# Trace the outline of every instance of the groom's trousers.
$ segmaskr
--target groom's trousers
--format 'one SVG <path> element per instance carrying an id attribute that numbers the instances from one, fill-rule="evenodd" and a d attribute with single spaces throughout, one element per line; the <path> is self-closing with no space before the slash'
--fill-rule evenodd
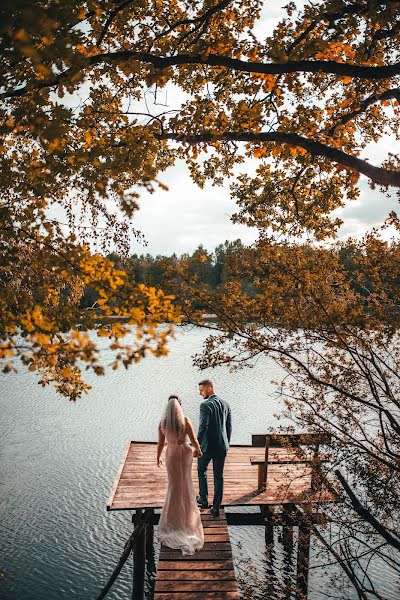
<path id="1" fill-rule="evenodd" d="M 207 452 L 203 454 L 203 456 L 198 458 L 198 469 L 199 491 L 200 497 L 205 500 L 208 499 L 207 467 L 212 459 L 213 462 L 214 486 L 214 493 L 213 506 L 219 509 L 222 502 L 223 492 L 223 475 L 224 465 L 226 457 L 226 453 L 211 454 Z"/>

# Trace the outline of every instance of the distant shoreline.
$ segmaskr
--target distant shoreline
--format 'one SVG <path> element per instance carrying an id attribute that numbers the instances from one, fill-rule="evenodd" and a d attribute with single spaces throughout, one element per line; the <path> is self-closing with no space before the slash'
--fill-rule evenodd
<path id="1" fill-rule="evenodd" d="M 98 319 L 99 321 L 103 321 L 108 320 L 113 321 L 117 320 L 124 321 L 128 320 L 128 316 L 114 315 L 98 315 Z M 214 321 L 218 320 L 218 316 L 216 314 L 210 313 L 205 313 L 202 315 L 202 319 L 206 321 Z M 184 318 L 182 315 L 182 319 L 184 320 Z"/>

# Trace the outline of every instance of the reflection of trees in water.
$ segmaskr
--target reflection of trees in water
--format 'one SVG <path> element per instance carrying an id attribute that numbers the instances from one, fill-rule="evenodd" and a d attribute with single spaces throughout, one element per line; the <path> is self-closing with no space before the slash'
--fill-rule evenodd
<path id="1" fill-rule="evenodd" d="M 273 544 L 267 544 L 262 552 L 261 548 L 258 556 L 254 550 L 251 557 L 245 555 L 242 542 L 237 545 L 238 554 L 235 553 L 235 564 L 238 568 L 238 580 L 242 599 L 262 600 L 267 598 L 273 600 L 291 600 L 294 596 L 296 584 L 296 571 L 295 566 L 296 544 L 290 543 L 289 539 L 283 537 L 283 527 L 275 528 L 278 532 L 278 540 Z M 257 532 L 252 528 L 251 534 L 264 537 L 264 532 L 257 526 Z"/>
<path id="2" fill-rule="evenodd" d="M 265 547 L 265 553 L 263 557 L 263 562 L 265 569 L 265 576 L 263 584 L 261 585 L 262 593 L 262 597 L 268 597 L 278 600 L 281 594 L 281 583 L 277 577 L 278 573 L 276 552 L 273 545 L 270 544 Z"/>
<path id="3" fill-rule="evenodd" d="M 348 537 L 348 531 L 331 522 L 324 528 L 312 529 L 310 554 L 308 599 L 313 600 L 350 600 L 375 598 L 379 600 L 395 600 L 399 598 L 399 568 L 394 552 L 392 555 L 385 553 L 383 545 L 379 548 L 369 547 L 367 538 Z M 275 542 L 262 548 L 260 540 L 264 538 L 263 528 L 250 526 L 248 542 L 234 543 L 235 534 L 233 529 L 233 544 L 235 565 L 237 569 L 240 593 L 243 600 L 297 600 L 308 596 L 302 596 L 297 586 L 298 527 L 289 528 L 282 526 L 275 527 Z M 322 535 L 326 541 L 326 545 L 321 542 Z M 343 570 L 344 563 L 347 570 Z"/>
<path id="4" fill-rule="evenodd" d="M 263 600 L 267 598 L 271 600 L 291 600 L 295 597 L 296 581 L 296 555 L 297 543 L 290 542 L 288 538 L 283 536 L 283 528 L 278 527 L 278 540 L 273 544 L 266 545 L 264 550 L 258 557 L 254 552 L 251 557 L 244 555 L 243 545 L 238 543 L 239 555 L 235 557 L 235 563 L 238 567 L 239 571 L 238 581 L 243 599 Z"/>

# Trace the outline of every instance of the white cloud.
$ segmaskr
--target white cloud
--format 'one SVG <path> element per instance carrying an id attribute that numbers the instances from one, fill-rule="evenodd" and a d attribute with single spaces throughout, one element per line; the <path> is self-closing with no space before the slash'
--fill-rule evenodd
<path id="1" fill-rule="evenodd" d="M 381 226 L 391 211 L 399 212 L 399 201 L 394 192 L 387 195 L 382 193 L 377 190 L 371 190 L 366 179 L 364 177 L 360 183 L 361 194 L 359 200 L 347 204 L 345 208 L 336 213 L 344 222 L 339 231 L 339 238 L 344 239 L 351 237 L 360 238 L 370 229 Z M 394 230 L 388 228 L 387 237 L 395 234 Z"/>
<path id="2" fill-rule="evenodd" d="M 350 236 L 359 238 L 372 228 L 381 226 L 391 211 L 399 212 L 399 200 L 393 188 L 387 193 L 382 193 L 379 188 L 371 189 L 368 180 L 363 176 L 359 181 L 360 195 L 358 200 L 354 202 L 348 202 L 344 208 L 335 212 L 344 222 L 339 232 L 339 237 L 343 239 Z M 394 154 L 400 152 L 400 143 L 393 138 L 385 135 L 376 143 L 369 143 L 362 153 L 362 158 L 367 159 L 371 164 L 380 165 L 387 157 L 389 152 Z M 387 236 L 394 234 L 394 230 L 388 230 Z"/>
<path id="3" fill-rule="evenodd" d="M 246 243 L 250 243 L 256 239 L 258 233 L 254 230 L 240 225 L 234 225 L 230 220 L 230 216 L 238 209 L 230 197 L 228 185 L 217 187 L 207 184 L 202 190 L 192 181 L 185 165 L 180 161 L 173 167 L 169 169 L 161 179 L 171 188 L 168 192 L 158 191 L 151 195 L 143 196 L 140 202 L 140 209 L 134 219 L 134 226 L 142 231 L 148 242 L 148 246 L 144 247 L 137 243 L 132 243 L 132 251 L 136 253 L 165 254 L 191 252 L 201 244 L 209 250 L 213 250 L 219 243 L 240 238 Z"/>
<path id="4" fill-rule="evenodd" d="M 257 231 L 243 226 L 231 224 L 230 217 L 238 208 L 230 197 L 228 182 L 223 187 L 214 187 L 208 183 L 203 190 L 194 184 L 183 161 L 178 161 L 175 166 L 170 168 L 161 179 L 170 187 L 168 192 L 160 191 L 142 197 L 139 210 L 134 220 L 134 226 L 142 231 L 148 242 L 148 246 L 144 247 L 136 242 L 132 244 L 132 251 L 136 253 L 165 254 L 191 252 L 201 244 L 209 250 L 213 250 L 219 243 L 240 238 L 246 243 L 250 243 L 257 238 Z M 399 211 L 399 202 L 394 190 L 387 194 L 380 192 L 378 188 L 372 190 L 367 179 L 361 176 L 360 183 L 360 198 L 356 201 L 347 203 L 343 209 L 339 209 L 333 213 L 345 221 L 339 231 L 339 238 L 344 239 L 350 237 L 361 238 L 369 229 L 382 225 L 391 211 Z M 398 142 L 385 136 L 379 143 L 369 145 L 362 154 L 372 162 L 380 165 L 389 152 L 395 152 L 400 150 Z M 239 169 L 248 173 L 254 172 L 255 161 L 247 160 Z M 388 230 L 387 238 L 394 234 L 394 230 Z"/>

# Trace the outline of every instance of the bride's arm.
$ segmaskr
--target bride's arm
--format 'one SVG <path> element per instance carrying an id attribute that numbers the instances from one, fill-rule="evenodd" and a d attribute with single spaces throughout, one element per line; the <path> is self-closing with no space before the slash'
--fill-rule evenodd
<path id="1" fill-rule="evenodd" d="M 198 440 L 196 436 L 191 422 L 189 418 L 185 416 L 186 424 L 186 433 L 187 433 L 196 453 L 197 453 L 198 456 L 202 456 L 202 454 L 200 446 Z"/>
<path id="2" fill-rule="evenodd" d="M 165 436 L 161 429 L 159 425 L 158 431 L 158 435 L 157 456 L 157 464 L 158 468 L 162 464 L 161 457 L 165 442 Z"/>

